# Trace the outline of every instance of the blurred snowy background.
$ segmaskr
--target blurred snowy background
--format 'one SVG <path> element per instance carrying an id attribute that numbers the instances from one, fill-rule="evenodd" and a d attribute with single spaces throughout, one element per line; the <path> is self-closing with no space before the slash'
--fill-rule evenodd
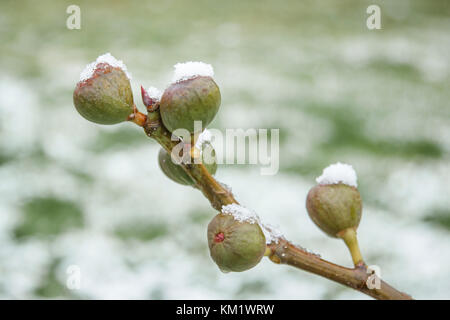
<path id="1" fill-rule="evenodd" d="M 358 236 L 367 262 L 381 267 L 382 278 L 417 298 L 450 298 L 450 1 L 238 1 L 23 1 L 1 0 L 0 9 L 0 298 L 54 298 L 209 299 L 213 298 L 298 299 L 367 299 L 362 294 L 305 272 L 264 261 L 248 272 L 222 274 L 209 257 L 206 239 L 206 226 L 215 213 L 197 190 L 176 185 L 163 175 L 156 162 L 158 146 L 133 125 L 99 126 L 82 119 L 72 105 L 72 92 L 84 66 L 107 51 L 125 62 L 131 74 L 136 103 L 142 111 L 138 85 L 166 87 L 176 62 L 194 60 L 209 62 L 215 67 L 215 78 L 222 91 L 222 107 L 211 128 L 280 128 L 280 172 L 275 176 L 260 176 L 258 166 L 221 166 L 216 177 L 231 186 L 240 203 L 254 209 L 266 221 L 279 226 L 286 237 L 334 262 L 351 267 L 351 259 L 342 242 L 327 237 L 308 219 L 304 203 L 307 192 L 326 165 L 339 161 L 354 165 L 365 206 Z M 369 31 L 366 26 L 366 8 L 371 4 L 381 5 L 383 30 Z M 81 30 L 66 29 L 66 8 L 73 3 L 81 7 Z M 81 290 L 69 290 L 66 286 L 68 267 L 74 265 L 81 269 Z"/>

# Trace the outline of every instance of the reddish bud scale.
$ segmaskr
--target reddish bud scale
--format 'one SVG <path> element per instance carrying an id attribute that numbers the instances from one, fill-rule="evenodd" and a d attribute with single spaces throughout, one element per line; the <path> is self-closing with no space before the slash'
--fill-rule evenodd
<path id="1" fill-rule="evenodd" d="M 149 96 L 147 91 L 141 86 L 141 94 L 143 103 L 147 108 L 148 111 L 155 111 L 157 108 L 158 102 L 157 100 L 152 98 Z"/>

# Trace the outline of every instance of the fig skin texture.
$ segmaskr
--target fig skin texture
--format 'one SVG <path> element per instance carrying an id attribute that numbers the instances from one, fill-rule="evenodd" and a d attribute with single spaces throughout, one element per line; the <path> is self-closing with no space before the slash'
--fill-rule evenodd
<path id="1" fill-rule="evenodd" d="M 176 164 L 172 161 L 171 156 L 165 149 L 161 148 L 158 155 L 158 162 L 161 169 L 166 176 L 173 181 L 180 184 L 185 185 L 194 185 L 194 181 L 192 179 L 184 170 L 181 165 Z M 215 161 L 210 164 L 206 163 L 204 155 L 203 158 L 203 163 L 206 168 L 211 175 L 215 174 L 217 170 L 217 164 Z M 212 145 L 205 145 L 202 149 L 208 148 L 212 148 Z M 215 157 L 214 150 L 210 154 Z M 205 153 L 202 154 L 205 155 Z"/>
<path id="2" fill-rule="evenodd" d="M 250 269 L 258 264 L 264 255 L 266 247 L 266 241 L 260 226 L 256 223 L 242 222 L 238 221 L 231 215 L 221 213 L 215 216 L 209 224 L 207 233 L 209 249 L 211 256 L 222 272 L 241 272 Z"/>
<path id="3" fill-rule="evenodd" d="M 317 185 L 310 190 L 307 196 L 306 205 L 307 210 L 310 217 L 317 226 L 328 235 L 332 237 L 339 237 L 339 233 L 349 228 L 357 228 L 361 220 L 362 208 L 362 202 L 360 194 L 356 187 L 340 183 L 338 184 L 329 184 Z"/>
<path id="4" fill-rule="evenodd" d="M 207 76 L 198 76 L 188 79 L 173 83 L 165 90 L 161 98 L 160 105 L 160 110 L 162 121 L 165 127 L 171 132 L 177 129 L 185 129 L 194 134 L 194 121 L 202 121 L 202 128 L 206 128 L 215 117 L 219 109 L 221 101 L 221 96 L 219 88 L 212 78 Z"/>
<path id="5" fill-rule="evenodd" d="M 95 123 L 108 125 L 115 124 L 126 121 L 133 112 L 134 105 L 132 91 L 129 79 L 121 68 L 113 67 L 106 63 L 98 64 L 92 76 L 88 79 L 78 82 L 73 95 L 73 99 L 75 107 L 80 114 L 86 119 Z"/>

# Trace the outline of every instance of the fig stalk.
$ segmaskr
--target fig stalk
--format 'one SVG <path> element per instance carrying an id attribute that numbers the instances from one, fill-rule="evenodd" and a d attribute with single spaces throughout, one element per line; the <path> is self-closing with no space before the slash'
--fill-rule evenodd
<path id="1" fill-rule="evenodd" d="M 338 237 L 343 239 L 351 254 L 354 265 L 357 266 L 364 265 L 364 261 L 361 254 L 357 239 L 357 235 L 356 230 L 355 228 L 348 228 L 338 233 Z"/>

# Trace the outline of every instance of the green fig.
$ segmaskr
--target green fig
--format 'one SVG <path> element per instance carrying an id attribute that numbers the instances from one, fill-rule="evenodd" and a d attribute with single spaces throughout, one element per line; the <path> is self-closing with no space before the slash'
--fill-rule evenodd
<path id="1" fill-rule="evenodd" d="M 208 76 L 198 76 L 173 83 L 165 90 L 161 98 L 160 105 L 160 111 L 163 124 L 171 133 L 177 129 L 185 129 L 192 133 L 195 133 L 194 125 L 194 121 L 201 121 L 203 129 L 208 126 L 214 118 L 218 111 L 221 101 L 221 97 L 219 88 L 212 78 Z"/>
<path id="2" fill-rule="evenodd" d="M 356 231 L 360 223 L 362 210 L 362 202 L 360 194 L 357 188 L 357 176 L 355 171 L 352 166 L 344 163 L 337 162 L 325 168 L 320 176 L 315 180 L 319 183 L 309 191 L 306 202 L 306 206 L 309 216 L 318 227 L 327 234 L 332 237 L 340 238 L 344 241 L 350 252 L 355 266 L 360 266 L 365 264 L 358 244 Z"/>
<path id="3" fill-rule="evenodd" d="M 223 272 L 240 272 L 248 270 L 258 264 L 264 255 L 266 248 L 266 241 L 262 230 L 258 223 L 251 223 L 247 221 L 237 221 L 232 215 L 226 214 L 217 214 L 209 224 L 207 233 L 209 249 L 211 257 Z"/>
<path id="4" fill-rule="evenodd" d="M 184 170 L 181 165 L 177 164 L 172 161 L 171 156 L 165 149 L 161 148 L 158 155 L 158 162 L 161 169 L 167 177 L 176 182 L 183 185 L 194 185 L 194 181 L 192 179 Z M 210 174 L 213 175 L 217 172 L 217 163 L 214 161 L 207 161 L 205 156 L 209 153 L 203 152 L 202 155 L 203 163 Z M 201 149 L 206 152 L 206 148 L 213 148 L 209 143 L 205 143 Z M 211 155 L 215 159 L 215 154 L 213 149 L 210 153 Z M 213 162 L 209 164 L 208 162 Z"/>
<path id="5" fill-rule="evenodd" d="M 313 222 L 323 231 L 331 237 L 341 237 L 339 234 L 349 228 L 356 229 L 360 223 L 362 208 L 362 203 L 359 191 L 355 187 L 342 183 L 336 184 L 321 184 L 317 185 L 310 190 L 307 196 L 306 205 L 308 213 Z"/>
<path id="6" fill-rule="evenodd" d="M 101 62 L 97 64 L 90 77 L 77 83 L 73 96 L 74 105 L 78 112 L 85 118 L 90 121 L 101 124 L 116 124 L 127 120 L 130 115 L 133 114 L 134 106 L 132 91 L 129 79 L 122 68 L 111 66 L 110 64 Z"/>

